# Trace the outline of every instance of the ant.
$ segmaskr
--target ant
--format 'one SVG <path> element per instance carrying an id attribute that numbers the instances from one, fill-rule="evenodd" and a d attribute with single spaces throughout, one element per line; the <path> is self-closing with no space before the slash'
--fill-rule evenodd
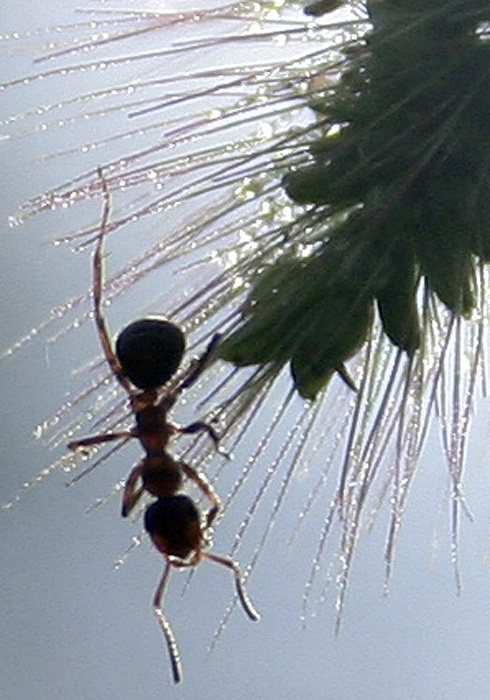
<path id="1" fill-rule="evenodd" d="M 170 438 L 177 433 L 193 434 L 204 430 L 218 448 L 219 437 L 210 425 L 200 420 L 183 427 L 168 422 L 167 415 L 182 391 L 192 385 L 203 372 L 216 345 L 220 339 L 219 334 L 214 335 L 203 355 L 192 362 L 183 379 L 176 387 L 159 397 L 160 388 L 177 372 L 185 349 L 185 338 L 179 327 L 168 321 L 158 318 L 147 318 L 134 321 L 121 332 L 116 341 L 115 352 L 112 346 L 102 306 L 104 268 L 103 263 L 103 245 L 106 234 L 111 202 L 106 182 L 99 168 L 104 200 L 102 220 L 93 259 L 93 284 L 94 316 L 99 337 L 107 363 L 116 379 L 127 393 L 136 424 L 131 430 L 97 435 L 69 443 L 68 448 L 72 450 L 83 449 L 93 445 L 124 439 L 138 438 L 147 455 L 130 472 L 125 485 L 122 504 L 122 516 L 127 518 L 145 491 L 159 499 L 171 496 L 181 490 L 184 475 L 195 483 L 211 504 L 206 521 L 208 528 L 218 515 L 221 501 L 206 477 L 184 462 L 175 460 L 166 450 Z M 140 479 L 142 486 L 136 487 Z"/>
<path id="2" fill-rule="evenodd" d="M 221 502 L 207 478 L 184 462 L 176 460 L 165 450 L 170 439 L 175 433 L 191 434 L 205 430 L 218 448 L 219 438 L 211 426 L 201 421 L 182 427 L 169 423 L 166 416 L 182 391 L 192 385 L 203 372 L 220 338 L 218 334 L 213 337 L 203 355 L 192 362 L 183 379 L 176 387 L 159 397 L 160 388 L 177 372 L 185 349 L 185 340 L 182 332 L 174 323 L 156 318 L 139 319 L 128 326 L 119 334 L 113 350 L 102 308 L 103 276 L 103 246 L 110 210 L 110 197 L 106 182 L 99 168 L 104 200 L 102 220 L 94 254 L 93 277 L 94 318 L 106 360 L 116 379 L 127 393 L 137 423 L 131 430 L 94 436 L 69 443 L 68 448 L 74 450 L 121 439 L 138 438 L 147 455 L 130 472 L 125 485 L 122 507 L 122 516 L 127 518 L 145 491 L 156 497 L 155 501 L 147 507 L 144 518 L 145 528 L 155 546 L 165 557 L 166 565 L 153 599 L 153 608 L 166 641 L 170 657 L 173 679 L 176 684 L 182 680 L 182 671 L 178 646 L 171 627 L 163 613 L 162 604 L 171 568 L 194 567 L 205 558 L 230 569 L 234 575 L 237 594 L 244 610 L 250 619 L 256 621 L 259 617 L 244 588 L 240 568 L 232 559 L 206 551 L 209 544 L 206 533 L 217 516 Z M 203 528 L 200 512 L 191 498 L 180 493 L 184 474 L 195 483 L 211 503 Z"/>
<path id="3" fill-rule="evenodd" d="M 205 558 L 230 569 L 234 574 L 237 593 L 244 611 L 252 621 L 258 621 L 260 616 L 253 606 L 243 585 L 241 572 L 238 564 L 229 558 L 217 555 L 205 549 L 208 543 L 201 525 L 199 511 L 191 498 L 182 494 L 176 494 L 159 498 L 147 508 L 144 519 L 145 527 L 155 546 L 163 555 L 166 561 L 164 571 L 153 598 L 153 609 L 165 638 L 169 653 L 174 684 L 182 681 L 182 670 L 178 646 L 171 627 L 162 610 L 162 603 L 172 567 L 177 568 L 194 567 Z"/>

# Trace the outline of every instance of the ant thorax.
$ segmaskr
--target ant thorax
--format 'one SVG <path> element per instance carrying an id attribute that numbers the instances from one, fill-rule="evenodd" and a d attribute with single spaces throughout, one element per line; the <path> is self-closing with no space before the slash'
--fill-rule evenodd
<path id="1" fill-rule="evenodd" d="M 136 432 L 137 436 L 148 455 L 159 454 L 166 449 L 169 439 L 175 432 L 174 426 L 167 422 L 167 408 L 159 404 L 148 406 L 135 414 L 136 424 Z"/>

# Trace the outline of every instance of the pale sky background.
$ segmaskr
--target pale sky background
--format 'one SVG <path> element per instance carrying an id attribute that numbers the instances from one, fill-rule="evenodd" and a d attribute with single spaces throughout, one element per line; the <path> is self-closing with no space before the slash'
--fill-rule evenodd
<path id="1" fill-rule="evenodd" d="M 7 700 L 137 700 L 141 698 L 192 700 L 484 700 L 490 692 L 490 568 L 488 564 L 490 525 L 490 466 L 488 440 L 489 403 L 481 402 L 473 429 L 467 472 L 467 496 L 477 522 L 463 521 L 461 544 L 464 589 L 461 597 L 456 597 L 450 563 L 447 518 L 438 511 L 447 481 L 437 436 L 430 440 L 410 499 L 400 540 L 391 595 L 383 598 L 383 527 L 362 541 L 353 570 L 342 635 L 337 640 L 333 635 L 334 614 L 331 597 L 302 630 L 299 617 L 301 597 L 311 564 L 301 544 L 287 549 L 288 534 L 279 521 L 260 564 L 249 583 L 249 592 L 263 617 L 259 624 L 253 624 L 237 609 L 214 652 L 206 659 L 206 648 L 233 592 L 231 577 L 221 568 L 203 564 L 181 598 L 183 575 L 174 574 L 166 607 L 181 648 L 186 679 L 180 687 L 172 687 L 166 648 L 149 605 L 162 568 L 162 560 L 145 542 L 118 572 L 111 566 L 138 532 L 138 526 L 120 519 L 118 498 L 87 517 L 84 510 L 130 470 L 138 448 L 121 451 L 117 463 L 100 470 L 71 489 L 65 489 L 63 476 L 55 475 L 28 493 L 14 508 L 1 514 L 1 552 L 0 699 Z M 74 169 L 61 162 L 34 164 L 39 155 L 67 145 L 49 135 L 2 143 L 3 188 L 1 193 L 0 286 L 1 347 L 7 347 L 47 315 L 51 307 L 90 285 L 89 257 L 45 244 L 74 223 L 54 216 L 37 218 L 22 229 L 9 229 L 5 220 L 20 202 L 63 179 Z M 49 347 L 38 341 L 0 364 L 2 440 L 0 501 L 8 500 L 22 484 L 63 453 L 61 448 L 54 454 L 30 438 L 35 424 L 52 415 L 70 391 L 70 371 L 100 351 L 90 326 Z M 47 6 L 20 0 L 2 5 L 2 26 L 4 31 L 74 19 L 69 10 L 79 5 L 72 0 Z M 19 112 L 38 101 L 47 101 L 45 84 L 0 94 L 1 116 Z M 2 56 L 2 78 L 27 73 L 31 60 L 19 50 L 13 57 Z M 217 533 L 215 551 L 225 553 L 239 523 L 225 517 Z M 436 528 L 442 521 L 440 555 L 435 559 L 432 543 Z M 136 291 L 129 304 L 134 314 L 143 299 Z M 113 326 L 126 321 L 111 316 Z"/>

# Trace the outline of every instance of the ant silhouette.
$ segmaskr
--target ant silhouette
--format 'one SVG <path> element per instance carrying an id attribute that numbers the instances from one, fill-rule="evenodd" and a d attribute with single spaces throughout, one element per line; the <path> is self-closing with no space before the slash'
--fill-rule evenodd
<path id="1" fill-rule="evenodd" d="M 192 434 L 202 431 L 207 433 L 218 449 L 219 437 L 210 425 L 202 421 L 195 422 L 183 427 L 170 423 L 166 417 L 182 391 L 192 385 L 203 372 L 220 338 L 219 334 L 214 335 L 203 355 L 192 361 L 181 382 L 174 388 L 159 396 L 162 386 L 174 375 L 180 364 L 185 348 L 185 338 L 179 327 L 168 321 L 157 318 L 140 319 L 128 325 L 118 336 L 114 353 L 102 307 L 104 267 L 103 262 L 103 246 L 110 212 L 111 200 L 106 181 L 99 169 L 104 201 L 102 220 L 93 259 L 93 284 L 94 316 L 99 337 L 107 363 L 116 379 L 127 393 L 136 424 L 131 430 L 98 435 L 70 442 L 68 448 L 75 451 L 84 449 L 90 446 L 119 440 L 137 438 L 145 450 L 145 456 L 130 472 L 125 485 L 122 504 L 122 516 L 127 518 L 145 491 L 158 498 L 170 496 L 181 490 L 184 475 L 193 481 L 211 503 L 206 520 L 208 528 L 217 516 L 221 503 L 220 499 L 206 477 L 184 462 L 173 458 L 166 450 L 170 438 L 177 433 Z"/>
<path id="2" fill-rule="evenodd" d="M 146 453 L 145 458 L 130 472 L 125 485 L 122 507 L 122 517 L 128 516 L 145 491 L 156 497 L 155 501 L 147 507 L 144 518 L 145 528 L 156 547 L 166 560 L 164 571 L 153 598 L 153 609 L 167 644 L 174 683 L 182 681 L 182 668 L 178 646 L 170 624 L 164 615 L 162 607 L 171 569 L 193 567 L 197 565 L 205 558 L 230 569 L 234 575 L 237 594 L 243 608 L 250 619 L 256 621 L 260 618 L 245 590 L 239 565 L 231 559 L 206 551 L 210 543 L 206 535 L 219 510 L 221 502 L 207 478 L 182 461 L 176 460 L 165 450 L 170 439 L 176 433 L 192 434 L 205 430 L 218 449 L 219 437 L 210 425 L 201 421 L 182 427 L 168 422 L 167 415 L 182 391 L 192 385 L 205 369 L 220 338 L 218 334 L 213 337 L 202 356 L 191 363 L 182 380 L 176 387 L 159 397 L 160 388 L 177 372 L 185 349 L 185 340 L 182 332 L 174 323 L 156 318 L 139 319 L 128 326 L 117 336 L 115 353 L 112 347 L 102 306 L 103 280 L 103 244 L 107 229 L 111 200 L 105 179 L 99 168 L 104 200 L 102 220 L 94 254 L 93 275 L 94 316 L 99 336 L 106 360 L 114 376 L 127 393 L 136 424 L 132 430 L 98 435 L 71 442 L 67 448 L 74 450 L 122 439 L 138 438 Z M 192 480 L 211 503 L 203 527 L 199 510 L 191 498 L 181 493 L 184 475 Z"/>

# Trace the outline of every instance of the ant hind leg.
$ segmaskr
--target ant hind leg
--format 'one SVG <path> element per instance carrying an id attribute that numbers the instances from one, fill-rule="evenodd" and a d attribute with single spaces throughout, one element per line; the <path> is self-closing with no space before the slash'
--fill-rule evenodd
<path id="1" fill-rule="evenodd" d="M 207 558 L 230 569 L 233 573 L 235 578 L 236 590 L 243 609 L 249 618 L 253 621 L 257 621 L 260 619 L 260 615 L 251 601 L 244 587 L 241 572 L 238 564 L 229 558 L 220 556 L 209 552 L 203 552 L 202 555 Z"/>
<path id="2" fill-rule="evenodd" d="M 166 641 L 170 658 L 173 679 L 174 683 L 178 683 L 182 681 L 182 667 L 180 658 L 180 654 L 177 642 L 170 624 L 164 615 L 162 608 L 163 600 L 168 581 L 172 564 L 167 560 L 164 572 L 159 583 L 153 599 L 153 610 Z"/>

